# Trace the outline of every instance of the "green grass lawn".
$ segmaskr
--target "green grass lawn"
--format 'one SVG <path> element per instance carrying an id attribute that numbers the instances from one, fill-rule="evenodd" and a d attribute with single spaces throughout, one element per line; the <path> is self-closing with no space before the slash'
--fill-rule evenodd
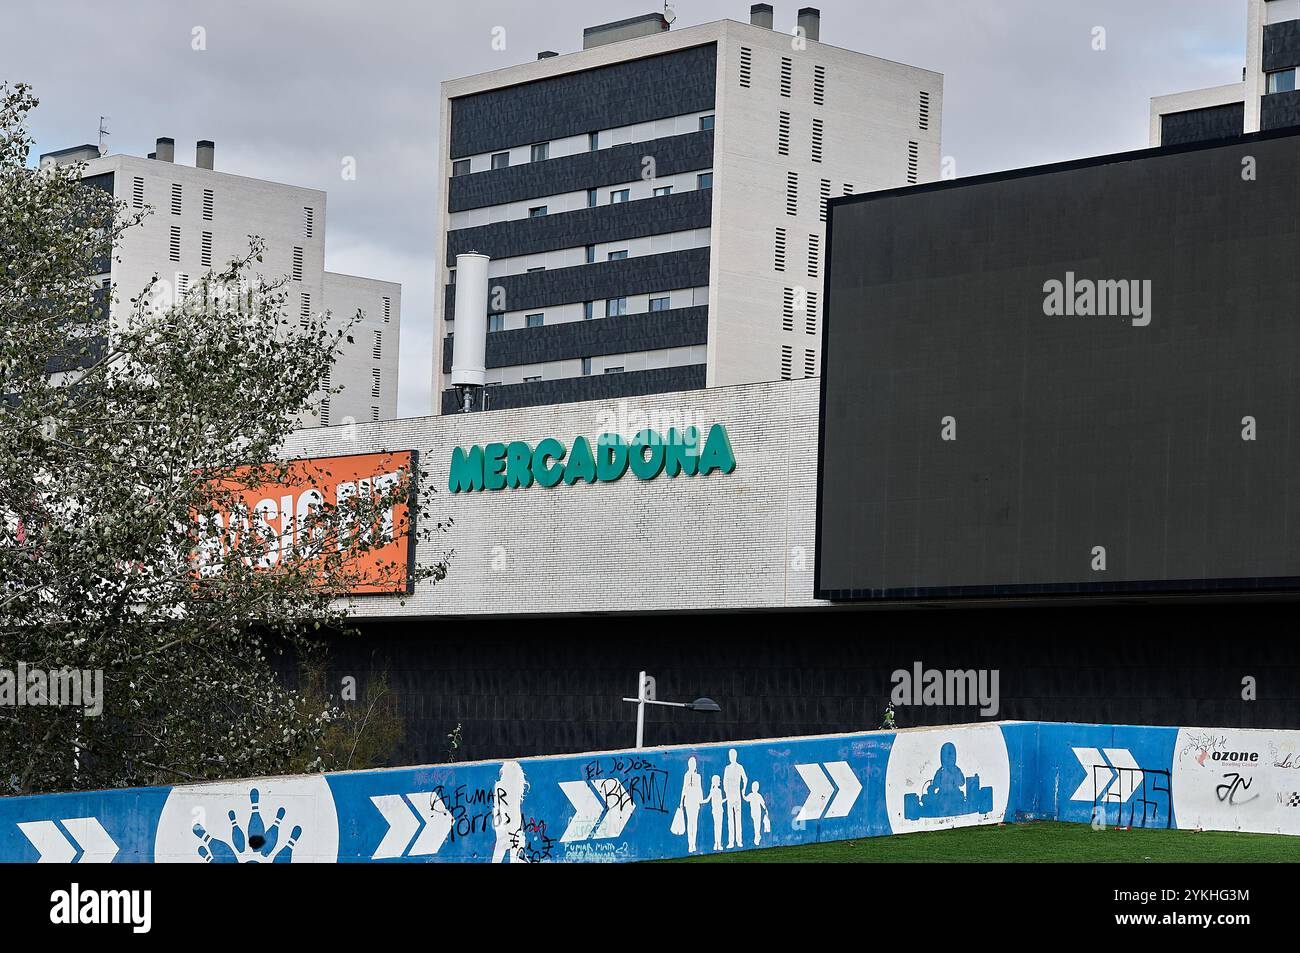
<path id="1" fill-rule="evenodd" d="M 1300 837 L 1242 833 L 1112 828 L 1098 831 L 1085 824 L 1034 822 L 996 826 L 985 826 L 768 849 L 726 852 L 681 859 L 685 862 L 828 863 L 987 862 L 998 863 L 1081 862 L 1089 863 L 1202 862 L 1300 862 Z"/>

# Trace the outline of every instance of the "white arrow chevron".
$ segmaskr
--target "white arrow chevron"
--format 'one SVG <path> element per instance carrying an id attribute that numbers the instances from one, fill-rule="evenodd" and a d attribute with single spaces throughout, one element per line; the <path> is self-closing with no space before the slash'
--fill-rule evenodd
<path id="1" fill-rule="evenodd" d="M 594 782 L 603 797 L 604 803 L 607 809 L 603 820 L 593 834 L 593 839 L 599 839 L 617 837 L 622 831 L 636 807 L 619 781 L 613 777 Z"/>
<path id="2" fill-rule="evenodd" d="M 120 850 L 96 817 L 66 819 L 63 822 L 64 826 L 85 852 L 78 863 L 111 863 Z"/>
<path id="3" fill-rule="evenodd" d="M 824 818 L 837 818 L 847 816 L 856 802 L 862 788 L 861 784 L 851 766 L 846 761 L 825 762 L 825 768 L 839 790 L 826 812 Z"/>
<path id="4" fill-rule="evenodd" d="M 1117 792 L 1113 790 L 1108 794 L 1108 798 L 1127 802 L 1142 784 L 1143 774 L 1130 751 L 1126 749 L 1104 749 L 1104 753 L 1112 766 L 1119 769 L 1127 769 L 1117 772 L 1118 776 Z"/>
<path id="5" fill-rule="evenodd" d="M 409 804 L 400 794 L 373 796 L 369 798 L 388 824 L 388 829 L 371 859 L 384 859 L 400 857 L 420 826 L 420 820 L 413 812 Z"/>
<path id="6" fill-rule="evenodd" d="M 1078 747 L 1070 749 L 1084 771 L 1084 778 L 1071 796 L 1070 800 L 1093 802 L 1098 794 L 1105 791 L 1113 781 L 1114 773 L 1096 748 Z M 1094 771 L 1098 766 L 1105 767 L 1109 774 L 1101 784 L 1101 776 Z M 1095 774 L 1098 787 L 1094 787 Z"/>
<path id="7" fill-rule="evenodd" d="M 19 829 L 38 851 L 38 863 L 71 863 L 81 850 L 80 863 L 107 863 L 112 861 L 118 852 L 118 846 L 95 817 L 64 819 L 63 823 L 68 831 L 67 837 L 51 820 L 17 823 Z"/>
<path id="8" fill-rule="evenodd" d="M 795 767 L 809 789 L 809 795 L 796 817 L 796 821 L 816 820 L 820 818 L 831 796 L 834 792 L 834 788 L 819 764 L 796 764 Z"/>
<path id="9" fill-rule="evenodd" d="M 1096 800 L 1127 802 L 1141 785 L 1144 775 L 1129 749 L 1104 749 L 1104 753 L 1095 748 L 1079 747 L 1070 749 L 1084 771 L 1084 778 L 1071 796 L 1071 800 L 1092 802 Z M 1105 769 L 1104 779 L 1098 768 Z M 1094 787 L 1094 775 L 1096 775 L 1096 787 Z"/>
<path id="10" fill-rule="evenodd" d="M 410 848 L 408 856 L 420 856 L 436 854 L 446 840 L 454 824 L 454 819 L 436 792 L 416 792 L 407 796 L 417 811 L 421 813 L 425 825 Z"/>
<path id="11" fill-rule="evenodd" d="M 585 781 L 563 781 L 558 784 L 576 812 L 560 838 L 561 843 L 585 840 L 592 835 L 598 824 L 605 809 L 605 804 L 598 799 Z"/>

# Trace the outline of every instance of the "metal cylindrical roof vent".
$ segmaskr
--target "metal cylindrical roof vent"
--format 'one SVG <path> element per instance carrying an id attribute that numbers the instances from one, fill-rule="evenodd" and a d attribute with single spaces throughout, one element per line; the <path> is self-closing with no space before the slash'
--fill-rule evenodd
<path id="1" fill-rule="evenodd" d="M 207 140 L 197 141 L 196 148 L 196 168 L 211 170 L 214 168 L 214 156 L 215 146 L 213 141 Z"/>
<path id="2" fill-rule="evenodd" d="M 750 24 L 768 29 L 773 29 L 773 8 L 770 4 L 762 3 L 756 3 L 751 6 L 750 11 Z"/>
<path id="3" fill-rule="evenodd" d="M 160 161 L 173 162 L 175 145 L 174 139 L 166 137 L 157 139 L 155 153 L 156 159 Z"/>
<path id="4" fill-rule="evenodd" d="M 810 40 L 819 41 L 820 37 L 820 12 L 818 8 L 806 7 L 799 10 L 797 16 L 797 24 L 805 38 Z"/>
<path id="5" fill-rule="evenodd" d="M 456 255 L 456 272 L 453 351 L 451 381 L 453 385 L 484 386 L 486 379 L 485 361 L 488 305 L 488 273 L 489 257 L 475 252 Z"/>

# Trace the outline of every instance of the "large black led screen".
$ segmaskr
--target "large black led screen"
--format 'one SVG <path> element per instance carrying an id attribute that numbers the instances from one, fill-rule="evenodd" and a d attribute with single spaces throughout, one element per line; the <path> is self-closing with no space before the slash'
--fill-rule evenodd
<path id="1" fill-rule="evenodd" d="M 1264 135 L 1212 146 L 1144 152 L 845 199 L 833 202 L 824 335 L 823 420 L 818 513 L 817 590 L 821 598 L 850 599 L 1286 588 L 1300 583 L 1300 137 Z"/>

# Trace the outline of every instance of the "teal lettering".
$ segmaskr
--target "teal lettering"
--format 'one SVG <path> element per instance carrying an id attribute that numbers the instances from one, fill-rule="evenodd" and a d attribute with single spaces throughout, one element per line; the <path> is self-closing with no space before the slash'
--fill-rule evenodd
<path id="1" fill-rule="evenodd" d="M 613 482 L 619 480 L 625 473 L 628 467 L 628 446 L 618 434 L 609 433 L 602 435 L 598 443 L 597 476 L 601 482 Z"/>
<path id="2" fill-rule="evenodd" d="M 499 443 L 490 443 L 484 449 L 484 485 L 487 490 L 499 490 L 504 488 L 506 484 L 504 473 L 506 445 Z"/>
<path id="3" fill-rule="evenodd" d="M 449 479 L 449 492 L 456 493 L 482 490 L 484 485 L 483 476 L 483 449 L 479 446 L 472 446 L 468 452 L 459 447 L 453 450 Z"/>
<path id="4" fill-rule="evenodd" d="M 579 436 L 574 441 L 565 470 L 564 479 L 566 484 L 572 485 L 579 480 L 584 480 L 589 483 L 595 483 L 597 479 L 597 468 L 595 459 L 588 441 L 585 436 Z"/>
<path id="5" fill-rule="evenodd" d="M 539 485 L 548 488 L 558 485 L 564 477 L 565 468 L 562 464 L 553 466 L 548 465 L 548 460 L 563 461 L 566 451 L 562 443 L 554 438 L 546 438 L 539 443 L 532 456 L 532 473 Z"/>
<path id="6" fill-rule="evenodd" d="M 735 468 L 735 459 L 725 428 L 720 424 L 713 424 L 699 460 L 698 471 L 700 475 L 707 475 L 717 470 L 729 475 Z"/>
<path id="7" fill-rule="evenodd" d="M 532 451 L 526 442 L 515 441 L 508 445 L 506 455 L 506 486 L 510 488 L 527 488 L 531 486 L 534 478 L 530 468 L 532 456 Z"/>
<path id="8" fill-rule="evenodd" d="M 629 462 L 635 476 L 642 480 L 651 480 L 659 476 L 664 467 L 666 454 L 662 439 L 656 431 L 645 429 L 636 435 L 629 450 Z M 649 458 L 645 455 L 649 450 Z"/>

